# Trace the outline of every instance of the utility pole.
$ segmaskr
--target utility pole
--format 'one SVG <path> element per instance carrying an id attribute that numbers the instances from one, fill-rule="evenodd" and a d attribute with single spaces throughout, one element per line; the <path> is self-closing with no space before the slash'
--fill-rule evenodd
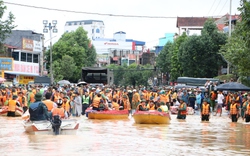
<path id="1" fill-rule="evenodd" d="M 43 32 L 46 33 L 48 33 L 48 29 L 50 32 L 50 72 L 51 84 L 55 83 L 54 82 L 53 74 L 52 65 L 52 31 L 53 29 L 53 33 L 57 33 L 57 31 L 56 27 L 57 21 L 55 20 L 52 21 L 52 23 L 48 23 L 48 21 L 46 20 L 43 21 L 44 27 Z"/>
<path id="2" fill-rule="evenodd" d="M 231 29 L 232 25 L 231 27 L 232 23 L 231 25 L 232 16 L 231 18 L 232 3 L 232 0 L 230 0 L 230 4 L 229 17 L 229 24 L 228 29 L 229 27 L 228 31 L 229 29 L 229 39 L 231 36 L 231 32 L 232 30 Z M 230 65 L 228 61 L 227 64 L 227 74 L 230 74 Z"/>

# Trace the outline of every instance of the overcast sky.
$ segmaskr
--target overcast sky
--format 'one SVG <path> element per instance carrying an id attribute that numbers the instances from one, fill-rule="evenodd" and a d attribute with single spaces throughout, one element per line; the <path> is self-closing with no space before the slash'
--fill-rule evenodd
<path id="1" fill-rule="evenodd" d="M 230 0 L 4 0 L 4 2 L 8 2 L 49 8 L 88 12 L 112 14 L 131 15 L 149 16 L 180 17 L 192 17 L 215 16 L 224 15 L 229 12 Z M 38 33 L 42 33 L 43 27 L 42 20 L 57 20 L 58 33 L 51 35 L 55 38 L 51 41 L 55 42 L 60 38 L 64 31 L 64 26 L 66 21 L 79 20 L 86 20 L 90 19 L 97 20 L 103 20 L 105 25 L 105 38 L 112 38 L 114 32 L 123 31 L 127 33 L 127 38 L 136 40 L 145 41 L 148 47 L 152 47 L 158 44 L 158 39 L 164 36 L 165 33 L 173 33 L 177 32 L 176 23 L 176 18 L 164 18 L 158 19 L 122 17 L 104 16 L 84 14 L 54 11 L 18 6 L 4 3 L 6 4 L 8 13 L 10 11 L 16 16 L 15 24 L 19 26 L 15 29 L 22 30 L 32 30 Z M 240 0 L 232 0 L 232 14 L 239 14 L 238 8 L 239 6 Z M 45 34 L 46 41 L 46 46 L 49 42 L 49 34 Z"/>

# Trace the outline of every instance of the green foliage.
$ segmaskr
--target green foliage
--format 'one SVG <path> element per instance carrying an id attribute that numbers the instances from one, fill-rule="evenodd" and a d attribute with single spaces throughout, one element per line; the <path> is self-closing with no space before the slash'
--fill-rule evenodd
<path id="1" fill-rule="evenodd" d="M 71 64 L 68 64 L 69 68 L 66 68 L 68 63 L 64 62 L 64 69 L 68 69 L 72 70 L 69 75 L 67 73 L 70 71 L 63 70 L 61 71 L 66 73 L 62 74 L 61 74 L 65 80 L 66 79 L 67 79 L 72 82 L 77 82 L 81 77 L 81 71 L 82 67 L 93 66 L 96 62 L 96 51 L 94 47 L 92 45 L 90 48 L 90 42 L 88 38 L 87 37 L 87 32 L 81 27 L 79 27 L 76 31 L 63 34 L 59 41 L 54 44 L 52 50 L 53 51 L 52 56 L 53 62 L 56 61 L 60 63 L 61 64 L 64 60 L 64 56 L 68 55 L 66 57 Z M 49 50 L 48 52 L 47 50 L 46 56 L 47 60 L 50 60 Z M 71 59 L 72 57 L 73 61 Z"/>
<path id="2" fill-rule="evenodd" d="M 170 72 L 171 66 L 171 59 L 170 61 L 171 55 L 171 49 L 173 45 L 173 43 L 171 42 L 167 42 L 166 44 L 156 59 L 156 63 L 157 67 L 160 67 L 162 72 L 164 73 L 169 72 Z"/>
<path id="3" fill-rule="evenodd" d="M 220 69 L 220 66 L 224 63 L 221 56 L 219 54 L 220 46 L 225 44 L 227 36 L 223 33 L 218 32 L 217 26 L 216 25 L 212 19 L 210 19 L 205 22 L 204 27 L 200 36 L 198 36 L 194 35 L 187 38 L 180 47 L 179 52 L 179 57 L 182 69 L 183 69 L 183 76 L 194 77 L 205 77 L 209 78 L 214 77 L 219 74 L 218 73 L 218 69 Z"/>
<path id="4" fill-rule="evenodd" d="M 250 73 L 250 54 L 249 56 L 250 47 L 250 3 L 249 1 L 241 0 L 241 7 L 239 8 L 241 19 L 242 20 L 237 21 L 236 27 L 235 28 L 232 33 L 232 35 L 228 40 L 227 44 L 226 45 L 222 47 L 221 51 L 220 51 L 224 56 L 231 64 L 240 77 L 245 78 L 243 77 L 249 77 Z M 241 82 L 245 82 L 250 81 L 246 78 Z"/>
<path id="5" fill-rule="evenodd" d="M 235 75 L 231 74 L 226 74 L 228 75 L 220 75 L 216 77 L 213 78 L 218 79 L 221 81 L 225 81 L 223 80 L 229 81 L 232 79 L 230 78 L 236 79 Z"/>
<path id="6" fill-rule="evenodd" d="M 16 26 L 15 24 L 14 26 L 14 19 L 15 19 L 14 15 L 10 12 L 9 13 L 7 19 L 3 20 L 0 20 L 0 43 L 1 51 L 4 51 L 3 43 L 2 43 L 8 36 L 11 32 Z M 0 1 L 0 19 L 2 19 L 7 8 L 4 4 L 5 3 L 1 0 Z"/>
<path id="7" fill-rule="evenodd" d="M 74 78 L 74 71 L 76 70 L 76 66 L 73 58 L 67 55 L 64 55 L 62 58 L 62 60 L 60 64 L 61 66 L 61 75 L 62 75 L 64 79 L 68 80 Z"/>
<path id="8" fill-rule="evenodd" d="M 52 68 L 53 66 L 53 70 L 54 82 L 57 82 L 63 79 L 63 76 L 61 72 L 62 71 L 61 68 L 60 62 L 56 61 L 54 61 L 53 64 Z"/>
<path id="9" fill-rule="evenodd" d="M 138 65 L 134 63 L 129 66 L 119 66 L 112 64 L 106 67 L 113 70 L 114 76 L 114 84 L 116 85 L 120 85 L 124 86 L 131 85 L 135 86 L 138 85 L 143 85 L 148 86 L 148 79 L 153 76 L 153 67 L 149 65 L 139 66 Z"/>

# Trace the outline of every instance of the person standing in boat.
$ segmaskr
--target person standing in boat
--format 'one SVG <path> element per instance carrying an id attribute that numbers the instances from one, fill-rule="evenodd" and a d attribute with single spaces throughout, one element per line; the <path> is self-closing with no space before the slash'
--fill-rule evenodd
<path id="1" fill-rule="evenodd" d="M 186 119 L 186 115 L 187 113 L 186 108 L 187 110 L 187 104 L 182 100 L 184 99 L 180 99 L 180 105 L 178 109 L 177 119 Z"/>
<path id="2" fill-rule="evenodd" d="M 210 106 L 208 103 L 209 102 L 205 99 L 204 98 L 203 103 L 201 106 L 201 120 L 204 121 L 209 121 L 211 111 Z"/>
<path id="3" fill-rule="evenodd" d="M 92 109 L 93 110 L 99 111 L 100 109 L 99 108 L 101 103 L 103 103 L 102 97 L 100 93 L 99 93 L 97 89 L 96 93 L 98 94 L 94 97 L 92 104 L 91 103 Z"/>
<path id="4" fill-rule="evenodd" d="M 125 93 L 122 98 L 122 100 L 120 106 L 121 106 L 123 107 L 119 109 L 121 110 L 128 110 L 129 113 L 131 109 L 129 100 L 127 95 Z"/>
<path id="5" fill-rule="evenodd" d="M 42 95 L 41 93 L 37 93 L 36 95 L 35 93 L 35 102 L 30 104 L 29 108 L 30 120 L 33 121 L 50 120 L 51 118 L 51 113 L 49 113 L 46 105 L 41 101 L 42 99 Z"/>
<path id="6" fill-rule="evenodd" d="M 140 104 L 137 106 L 136 111 L 148 111 L 148 109 L 146 107 L 146 100 L 144 99 L 142 99 Z"/>
<path id="7" fill-rule="evenodd" d="M 17 95 L 13 95 L 12 99 L 8 101 L 8 111 L 7 116 L 11 117 L 15 117 L 16 106 L 19 106 L 20 108 L 20 105 L 18 101 L 17 100 L 18 96 Z"/>
<path id="8" fill-rule="evenodd" d="M 132 115 L 135 111 L 135 109 L 137 109 L 140 102 L 140 96 L 136 89 L 133 90 L 132 104 Z"/>

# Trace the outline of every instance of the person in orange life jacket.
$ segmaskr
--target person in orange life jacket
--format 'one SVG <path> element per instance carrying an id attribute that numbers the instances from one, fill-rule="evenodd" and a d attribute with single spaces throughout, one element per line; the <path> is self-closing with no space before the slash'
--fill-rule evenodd
<path id="1" fill-rule="evenodd" d="M 239 113 L 239 108 L 237 104 L 235 99 L 233 98 L 232 97 L 230 108 L 230 116 L 232 120 L 232 122 L 237 122 Z"/>
<path id="2" fill-rule="evenodd" d="M 53 117 L 57 115 L 61 117 L 59 118 L 67 118 L 68 117 L 67 114 L 62 106 L 63 102 L 62 99 L 58 99 L 57 103 L 56 101 L 57 106 L 58 107 L 56 107 L 51 110 L 52 116 Z"/>
<path id="3" fill-rule="evenodd" d="M 210 106 L 205 98 L 203 101 L 203 104 L 201 106 L 201 120 L 204 121 L 209 121 L 210 113 L 211 113 Z"/>
<path id="4" fill-rule="evenodd" d="M 30 120 L 33 121 L 50 120 L 51 120 L 51 114 L 52 113 L 48 112 L 47 106 L 41 101 L 42 99 L 42 95 L 41 93 L 37 93 L 36 95 L 35 93 L 35 100 L 37 100 L 33 103 L 31 103 L 29 108 Z"/>
<path id="5" fill-rule="evenodd" d="M 242 103 L 241 116 L 243 120 L 244 120 L 246 116 L 245 112 L 246 114 L 246 108 L 248 104 L 248 101 L 246 96 L 243 96 L 242 101 L 243 105 Z"/>
<path id="6" fill-rule="evenodd" d="M 89 95 L 87 91 L 85 91 L 83 96 L 82 97 L 82 115 L 85 115 L 85 112 L 88 107 L 89 107 L 91 100 Z"/>
<path id="7" fill-rule="evenodd" d="M 26 98 L 23 94 L 23 92 L 19 92 L 18 95 L 18 100 L 20 104 L 23 109 L 23 113 L 25 113 L 27 110 L 28 109 L 27 104 L 27 99 Z"/>
<path id="8" fill-rule="evenodd" d="M 156 106 L 153 100 L 153 97 L 151 97 L 147 106 L 148 109 L 151 110 L 156 110 Z"/>
<path id="9" fill-rule="evenodd" d="M 8 111 L 7 116 L 14 117 L 15 117 L 16 106 L 19 106 L 20 108 L 20 105 L 18 101 L 17 100 L 18 96 L 17 95 L 13 95 L 12 99 L 10 101 L 9 99 L 8 106 Z"/>
<path id="10" fill-rule="evenodd" d="M 120 106 L 121 106 L 120 110 L 128 110 L 129 114 L 131 109 L 131 108 L 129 100 L 127 95 L 125 93 L 122 97 L 122 100 Z"/>
<path id="11" fill-rule="evenodd" d="M 178 110 L 177 119 L 186 119 L 186 113 L 187 105 L 182 98 L 181 100 L 180 98 L 180 104 Z"/>
<path id="12" fill-rule="evenodd" d="M 62 106 L 67 113 L 68 115 L 68 117 L 72 114 L 70 113 L 71 107 L 70 102 L 67 96 L 64 96 L 63 98 L 63 102 Z"/>
<path id="13" fill-rule="evenodd" d="M 148 109 L 146 107 L 146 100 L 144 99 L 142 99 L 140 104 L 137 106 L 136 111 L 148 111 Z"/>
<path id="14" fill-rule="evenodd" d="M 117 110 L 118 111 L 120 107 L 121 106 L 117 103 L 117 99 L 115 98 L 114 97 L 112 104 L 112 108 L 113 110 Z"/>
<path id="15" fill-rule="evenodd" d="M 97 89 L 96 94 L 98 95 L 95 96 L 91 105 L 92 106 L 92 110 L 95 110 L 100 111 L 100 107 L 99 109 L 100 105 L 101 104 L 105 101 L 103 101 L 101 95 L 98 91 Z M 102 107 L 101 109 L 103 109 Z"/>
<path id="16" fill-rule="evenodd" d="M 45 95 L 45 100 L 41 101 L 47 106 L 48 112 L 51 112 L 52 109 L 58 106 L 57 105 L 57 104 L 50 100 L 51 98 L 51 93 L 49 92 L 48 91 Z"/>

